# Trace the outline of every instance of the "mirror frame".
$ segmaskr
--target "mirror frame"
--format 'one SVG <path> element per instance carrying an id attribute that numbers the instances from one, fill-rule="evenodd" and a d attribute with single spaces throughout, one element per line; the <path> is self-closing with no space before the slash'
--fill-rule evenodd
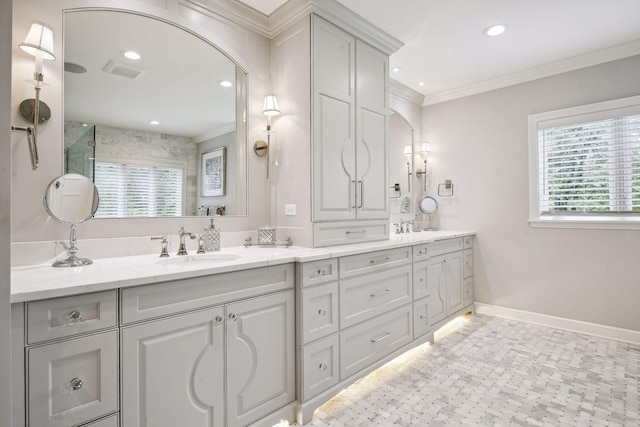
<path id="1" fill-rule="evenodd" d="M 249 131 L 248 127 L 249 105 L 249 74 L 246 66 L 242 64 L 232 56 L 233 49 L 222 40 L 206 34 L 207 29 L 203 28 L 197 30 L 191 27 L 197 23 L 185 19 L 162 10 L 158 10 L 153 13 L 149 12 L 149 5 L 138 2 L 116 2 L 123 7 L 116 7 L 105 1 L 106 6 L 66 7 L 63 4 L 60 8 L 62 19 L 62 34 L 65 28 L 64 21 L 67 13 L 87 11 L 104 11 L 126 13 L 156 20 L 180 29 L 198 38 L 218 51 L 233 63 L 236 68 L 236 82 L 241 79 L 237 77 L 242 74 L 243 85 L 236 84 L 236 143 L 238 156 L 242 156 L 243 173 L 236 178 L 236 187 L 244 186 L 244 195 L 237 191 L 236 200 L 237 211 L 242 209 L 242 214 L 225 215 L 225 217 L 249 217 L 249 163 L 247 147 Z M 203 218 L 197 215 L 171 217 L 95 218 L 96 220 L 131 219 L 174 219 Z M 61 146 L 61 175 L 64 174 L 65 167 L 64 142 Z M 61 96 L 64 106 L 64 71 L 62 71 L 61 86 Z M 62 114 L 61 123 L 61 140 L 64 141 L 64 114 Z M 82 3 L 104 3 L 101 1 L 93 1 L 89 0 Z M 245 116 L 238 113 L 245 112 Z M 64 35 L 60 38 L 64 41 Z M 200 159 L 196 159 L 197 165 Z M 237 55 L 240 59 L 242 55 Z M 237 98 L 241 98 L 240 103 Z"/>

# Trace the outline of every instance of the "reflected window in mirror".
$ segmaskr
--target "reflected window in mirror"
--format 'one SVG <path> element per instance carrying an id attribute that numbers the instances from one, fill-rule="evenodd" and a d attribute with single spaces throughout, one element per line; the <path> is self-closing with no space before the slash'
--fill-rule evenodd
<path id="1" fill-rule="evenodd" d="M 246 124 L 242 117 L 246 108 L 246 73 L 222 52 L 201 37 L 169 23 L 138 14 L 111 10 L 74 10 L 65 13 L 64 90 L 65 122 L 64 128 L 65 154 L 65 171 L 82 174 L 93 180 L 104 198 L 96 217 L 117 217 L 195 216 L 221 210 L 201 208 L 209 206 L 225 206 L 224 213 L 231 215 L 246 215 L 247 182 L 246 177 Z M 226 192 L 224 196 L 201 197 L 199 160 L 202 153 L 217 148 L 225 148 L 228 154 Z"/>

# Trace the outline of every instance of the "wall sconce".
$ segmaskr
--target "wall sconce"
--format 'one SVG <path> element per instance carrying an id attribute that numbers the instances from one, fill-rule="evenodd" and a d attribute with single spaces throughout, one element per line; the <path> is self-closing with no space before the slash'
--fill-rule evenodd
<path id="1" fill-rule="evenodd" d="M 412 146 L 410 145 L 405 145 L 404 148 L 404 154 L 407 158 L 407 162 L 408 184 L 408 192 L 411 192 L 411 162 L 413 151 Z"/>
<path id="2" fill-rule="evenodd" d="M 280 114 L 279 106 L 275 95 L 270 94 L 265 96 L 262 114 L 266 116 L 268 120 L 266 133 L 267 137 L 267 142 L 260 140 L 254 144 L 254 152 L 260 157 L 267 156 L 267 165 L 266 178 L 269 179 L 270 159 L 269 154 L 269 150 L 271 131 L 272 117 Z"/>
<path id="3" fill-rule="evenodd" d="M 419 177 L 423 176 L 423 183 L 424 191 L 428 190 L 427 189 L 427 177 L 426 179 L 427 171 L 427 157 L 430 152 L 429 143 L 423 143 L 422 142 L 420 151 L 423 155 L 423 161 L 424 169 L 422 170 L 418 169 L 416 172 L 416 176 Z"/>
<path id="4" fill-rule="evenodd" d="M 51 27 L 41 22 L 33 22 L 24 42 L 19 45 L 20 49 L 30 55 L 35 56 L 35 70 L 33 76 L 33 80 L 27 80 L 27 82 L 32 83 L 35 89 L 35 99 L 27 99 L 22 102 L 19 107 L 19 111 L 22 118 L 32 124 L 27 127 L 11 126 L 12 131 L 26 132 L 28 140 L 32 169 L 37 170 L 39 163 L 36 140 L 37 136 L 38 124 L 46 122 L 51 116 L 50 109 L 45 103 L 40 101 L 40 90 L 44 86 L 42 68 L 43 60 L 55 60 L 55 56 L 53 52 L 53 32 Z"/>

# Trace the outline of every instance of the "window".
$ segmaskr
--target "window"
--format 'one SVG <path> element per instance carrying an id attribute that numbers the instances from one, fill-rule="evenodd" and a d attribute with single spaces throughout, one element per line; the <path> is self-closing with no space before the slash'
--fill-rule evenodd
<path id="1" fill-rule="evenodd" d="M 99 209 L 96 213 L 95 218 L 132 217 L 167 217 L 183 215 L 185 176 L 186 166 L 178 162 L 168 162 L 163 160 L 149 161 L 130 159 L 112 158 L 107 161 L 95 161 L 95 183 L 100 195 Z"/>
<path id="2" fill-rule="evenodd" d="M 596 228 L 640 228 L 640 96 L 622 99 L 529 116 L 530 174 L 530 223 L 534 226 L 567 226 L 571 224 Z"/>

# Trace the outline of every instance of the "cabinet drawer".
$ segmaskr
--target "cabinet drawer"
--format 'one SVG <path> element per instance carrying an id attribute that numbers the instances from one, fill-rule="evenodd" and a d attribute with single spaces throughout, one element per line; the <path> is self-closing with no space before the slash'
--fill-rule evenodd
<path id="1" fill-rule="evenodd" d="M 302 343 L 307 343 L 326 336 L 339 330 L 338 289 L 338 282 L 303 289 L 301 293 L 301 315 Z"/>
<path id="2" fill-rule="evenodd" d="M 322 247 L 357 243 L 389 239 L 389 224 L 388 220 L 381 220 L 379 221 L 338 222 L 322 222 L 313 224 L 313 247 Z"/>
<path id="3" fill-rule="evenodd" d="M 473 253 L 472 249 L 467 249 L 463 251 L 463 277 L 467 278 L 473 275 Z"/>
<path id="4" fill-rule="evenodd" d="M 416 300 L 426 297 L 430 296 L 430 291 L 427 279 L 428 262 L 424 261 L 424 262 L 415 263 L 413 270 L 413 299 Z"/>
<path id="5" fill-rule="evenodd" d="M 424 244 L 420 245 L 417 245 L 413 247 L 413 260 L 416 261 L 424 260 L 429 258 L 430 254 L 429 248 L 429 244 Z"/>
<path id="6" fill-rule="evenodd" d="M 323 260 L 301 264 L 299 276 L 299 281 L 302 287 L 311 286 L 330 282 L 338 279 L 338 259 L 326 259 L 328 260 Z"/>
<path id="7" fill-rule="evenodd" d="M 412 341 L 413 333 L 412 328 L 411 303 L 398 309 L 346 330 L 340 333 L 340 363 L 341 379 L 343 380 L 363 369 L 397 349 Z"/>
<path id="8" fill-rule="evenodd" d="M 27 340 L 29 344 L 54 339 L 116 326 L 117 322 L 116 309 L 116 290 L 31 302 L 27 303 Z"/>
<path id="9" fill-rule="evenodd" d="M 28 367 L 28 406 L 29 424 L 33 426 L 64 427 L 78 425 L 118 410 L 118 335 L 116 330 L 100 334 L 33 348 L 27 349 Z"/>
<path id="10" fill-rule="evenodd" d="M 455 251 L 462 250 L 463 248 L 463 238 L 455 238 L 453 239 L 440 240 L 430 244 L 430 256 L 435 256 L 444 254 Z"/>
<path id="11" fill-rule="evenodd" d="M 391 268 L 411 263 L 412 257 L 412 247 L 402 248 L 349 256 L 343 257 L 339 259 L 340 280 L 358 275 L 387 270 Z"/>
<path id="12" fill-rule="evenodd" d="M 293 263 L 274 266 L 188 279 L 130 288 L 126 288 L 121 291 L 121 319 L 124 324 L 173 314 L 186 311 L 220 304 L 230 301 L 293 288 L 295 279 Z"/>
<path id="13" fill-rule="evenodd" d="M 473 244 L 473 236 L 467 236 L 463 237 L 463 247 L 464 249 L 468 249 L 472 248 Z"/>
<path id="14" fill-rule="evenodd" d="M 118 427 L 119 425 L 118 418 L 117 414 L 112 416 L 108 417 L 89 424 L 87 424 L 82 427 Z"/>
<path id="15" fill-rule="evenodd" d="M 429 321 L 428 303 L 428 299 L 426 298 L 419 301 L 414 302 L 413 307 L 413 338 L 416 339 L 421 336 L 425 334 L 431 330 L 431 325 Z"/>
<path id="16" fill-rule="evenodd" d="M 340 282 L 340 325 L 342 329 L 380 314 L 412 301 L 412 266 L 408 265 L 387 271 L 346 280 Z"/>
<path id="17" fill-rule="evenodd" d="M 465 279 L 463 284 L 464 290 L 464 295 L 463 297 L 464 301 L 464 305 L 465 307 L 473 303 L 474 301 L 474 286 L 473 277 L 468 277 L 470 278 Z"/>
<path id="18" fill-rule="evenodd" d="M 340 381 L 339 358 L 339 336 L 336 334 L 309 345 L 302 348 L 302 368 L 303 374 L 302 385 L 302 401 L 308 400 L 331 387 L 335 385 Z"/>

